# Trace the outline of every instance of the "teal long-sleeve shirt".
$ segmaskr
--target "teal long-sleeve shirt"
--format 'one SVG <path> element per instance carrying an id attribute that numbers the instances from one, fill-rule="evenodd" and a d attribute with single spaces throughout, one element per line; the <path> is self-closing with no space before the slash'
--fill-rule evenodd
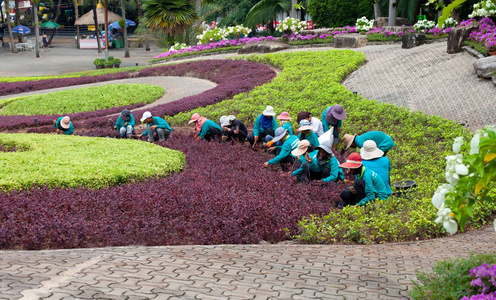
<path id="1" fill-rule="evenodd" d="M 344 174 L 343 170 L 339 166 L 339 162 L 335 156 L 334 156 L 327 161 L 325 165 L 319 165 L 317 157 L 318 153 L 318 149 L 309 153 L 309 155 L 312 161 L 309 165 L 309 169 L 315 172 L 322 172 L 326 167 L 330 168 L 330 176 L 322 179 L 325 182 L 331 182 L 339 180 L 344 180 Z M 292 171 L 292 175 L 295 176 L 302 174 L 303 170 L 300 165 L 300 168 L 293 172 Z M 299 162 L 303 164 L 306 161 L 303 155 L 299 158 Z"/>
<path id="2" fill-rule="evenodd" d="M 268 165 L 273 165 L 279 163 L 281 160 L 290 155 L 293 156 L 290 152 L 297 148 L 299 143 L 299 139 L 296 136 L 292 135 L 288 135 L 281 148 L 279 155 L 268 161 Z"/>
<path id="3" fill-rule="evenodd" d="M 130 114 L 130 119 L 128 121 L 124 121 L 121 117 L 120 114 L 115 124 L 116 129 L 118 130 L 122 127 L 126 127 L 127 126 L 123 124 L 127 122 L 127 125 L 131 125 L 134 132 L 135 122 L 134 115 Z"/>
<path id="4" fill-rule="evenodd" d="M 365 198 L 361 200 L 358 204 L 359 206 L 363 206 L 373 201 L 377 198 L 381 200 L 389 199 L 388 196 L 385 185 L 381 177 L 376 173 L 366 167 L 362 167 L 362 172 L 360 175 L 356 175 L 354 179 L 360 179 L 364 181 L 365 185 L 365 194 L 366 194 Z"/>
<path id="5" fill-rule="evenodd" d="M 211 120 L 208 120 L 204 122 L 201 128 L 201 130 L 198 134 L 199 137 L 203 139 L 207 133 L 210 126 L 211 127 L 217 128 L 222 131 L 222 129 L 218 124 Z"/>
<path id="6" fill-rule="evenodd" d="M 147 123 L 145 132 L 141 135 L 146 136 L 147 136 L 149 127 L 155 125 L 158 127 L 156 128 L 161 128 L 169 130 L 171 133 L 172 129 L 167 122 L 163 119 L 159 117 L 152 117 L 153 119 L 153 123 Z"/>
<path id="7" fill-rule="evenodd" d="M 368 160 L 363 160 L 363 166 L 373 171 L 379 175 L 382 179 L 386 187 L 387 194 L 390 195 L 392 194 L 392 190 L 390 186 L 390 176 L 391 166 L 389 158 L 385 157 L 381 157 L 376 159 Z"/>
<path id="8" fill-rule="evenodd" d="M 64 135 L 69 135 L 73 134 L 74 130 L 74 128 L 72 122 L 70 122 L 70 127 L 67 129 L 62 128 L 60 125 L 60 123 L 63 118 L 64 117 L 59 117 L 56 122 L 57 123 L 53 125 L 53 127 L 62 131 Z"/>
<path id="9" fill-rule="evenodd" d="M 332 125 L 333 126 L 336 128 L 338 128 L 342 127 L 342 121 L 340 120 L 338 120 L 337 124 L 329 124 L 326 119 L 326 115 L 328 110 L 332 108 L 332 106 L 328 106 L 324 111 L 321 117 L 321 121 L 324 129 L 324 131 L 328 131 Z"/>
<path id="10" fill-rule="evenodd" d="M 355 137 L 355 144 L 356 144 L 358 148 L 362 148 L 365 141 L 369 140 L 373 140 L 377 145 L 377 147 L 381 150 L 385 152 L 390 150 L 391 149 L 396 145 L 390 136 L 380 131 L 371 131 Z"/>
<path id="11" fill-rule="evenodd" d="M 313 131 L 310 131 L 310 133 L 306 135 L 304 139 L 308 140 L 311 146 L 315 147 L 314 148 L 319 146 L 320 144 L 318 137 Z M 302 140 L 301 135 L 302 137 L 302 133 L 301 132 L 298 136 L 298 139 Z"/>
<path id="12" fill-rule="evenodd" d="M 262 115 L 259 115 L 256 119 L 254 124 L 253 131 L 254 136 L 259 136 L 259 133 L 264 131 L 261 125 L 261 120 Z M 272 121 L 271 128 L 275 131 L 278 127 L 276 119 L 273 117 L 272 116 Z"/>
<path id="13" fill-rule="evenodd" d="M 291 123 L 287 122 L 288 123 L 285 123 L 281 126 L 285 129 L 288 130 L 288 134 L 291 135 L 293 135 L 293 132 Z"/>

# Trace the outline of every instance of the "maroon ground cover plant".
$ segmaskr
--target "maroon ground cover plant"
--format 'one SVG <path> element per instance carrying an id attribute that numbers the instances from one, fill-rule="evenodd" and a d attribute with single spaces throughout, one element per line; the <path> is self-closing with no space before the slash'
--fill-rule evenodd
<path id="1" fill-rule="evenodd" d="M 294 183 L 291 177 L 282 177 L 280 172 L 270 168 L 265 169 L 261 165 L 269 158 L 265 153 L 254 152 L 247 146 L 235 146 L 193 140 L 193 134 L 173 133 L 172 139 L 157 144 L 182 151 L 186 154 L 187 164 L 183 172 L 162 178 L 97 190 L 85 188 L 51 190 L 45 187 L 34 188 L 27 191 L 14 191 L 0 194 L 0 249 L 43 249 L 134 245 L 161 245 L 258 243 L 262 240 L 276 242 L 284 240 L 286 236 L 285 227 L 292 235 L 297 233 L 297 223 L 304 215 L 328 213 L 333 208 L 340 191 L 344 187 L 343 183 L 331 183 L 324 186 L 306 183 Z"/>
<path id="2" fill-rule="evenodd" d="M 0 84 L 0 94 L 3 89 L 8 90 L 9 94 L 37 90 L 48 89 L 53 87 L 68 86 L 92 82 L 106 81 L 124 78 L 154 76 L 189 76 L 212 81 L 218 84 L 216 87 L 200 94 L 188 97 L 172 102 L 153 107 L 149 109 L 155 116 L 174 115 L 178 113 L 213 104 L 232 97 L 237 94 L 248 91 L 271 80 L 277 75 L 269 66 L 253 62 L 225 60 L 205 60 L 143 69 L 138 72 L 123 72 L 118 76 L 114 74 L 73 78 L 50 79 L 37 81 L 13 83 L 19 87 L 6 88 L 5 85 Z M 108 128 L 102 136 L 108 136 L 112 134 L 111 128 L 118 116 L 106 117 L 110 114 L 115 114 L 121 111 L 122 107 L 91 112 L 69 114 L 76 129 L 88 128 L 86 129 Z M 18 130 L 32 127 L 29 132 L 45 133 L 50 126 L 43 128 L 38 127 L 49 125 L 61 115 L 53 115 L 47 116 L 37 115 L 35 116 L 0 116 L 0 130 Z M 145 110 L 136 110 L 132 112 L 136 117 L 141 115 Z M 136 104 L 125 108 L 134 109 L 144 105 L 143 104 Z"/>

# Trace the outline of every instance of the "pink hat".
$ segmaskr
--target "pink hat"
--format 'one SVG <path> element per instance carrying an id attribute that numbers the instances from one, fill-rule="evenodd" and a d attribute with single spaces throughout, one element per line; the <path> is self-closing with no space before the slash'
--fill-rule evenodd
<path id="1" fill-rule="evenodd" d="M 65 118 L 64 116 L 60 122 L 60 127 L 64 129 L 69 129 L 70 127 L 70 118 L 69 116 L 65 116 Z"/>
<path id="2" fill-rule="evenodd" d="M 362 158 L 360 154 L 358 153 L 354 153 L 350 154 L 346 162 L 339 165 L 339 167 L 344 168 L 354 169 L 358 168 L 362 166 Z"/>
<path id="3" fill-rule="evenodd" d="M 278 120 L 291 120 L 292 118 L 290 117 L 288 112 L 285 111 L 283 112 L 279 115 L 277 117 Z"/>
<path id="4" fill-rule="evenodd" d="M 200 114 L 199 113 L 195 113 L 191 116 L 191 120 L 187 123 L 190 124 L 197 121 L 200 117 Z"/>

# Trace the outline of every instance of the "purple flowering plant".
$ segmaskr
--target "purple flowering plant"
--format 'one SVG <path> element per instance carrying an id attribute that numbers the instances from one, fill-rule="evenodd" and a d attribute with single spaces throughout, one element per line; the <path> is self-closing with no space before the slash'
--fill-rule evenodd
<path id="1" fill-rule="evenodd" d="M 469 39 L 474 42 L 478 43 L 484 46 L 487 51 L 496 51 L 496 27 L 494 23 L 491 19 L 487 18 L 482 18 L 478 23 L 479 27 L 469 35 Z"/>

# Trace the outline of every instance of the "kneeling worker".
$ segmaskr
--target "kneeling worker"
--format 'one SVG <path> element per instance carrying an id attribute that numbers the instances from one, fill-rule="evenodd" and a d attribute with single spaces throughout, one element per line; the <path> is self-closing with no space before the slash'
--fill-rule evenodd
<path id="1" fill-rule="evenodd" d="M 377 198 L 381 200 L 388 199 L 388 196 L 385 185 L 381 177 L 376 173 L 362 165 L 362 157 L 357 153 L 351 153 L 346 162 L 340 165 L 341 168 L 347 168 L 352 175 L 355 175 L 354 185 L 349 187 L 347 190 L 341 191 L 340 196 L 345 205 L 351 205 L 358 204 L 359 206 L 363 206 L 373 201 Z"/>
<path id="2" fill-rule="evenodd" d="M 290 153 L 298 147 L 299 140 L 296 136 L 292 135 L 288 135 L 288 130 L 282 127 L 278 127 L 275 132 L 275 136 L 272 142 L 276 142 L 280 140 L 283 141 L 283 145 L 281 146 L 279 154 L 275 157 L 267 162 L 264 163 L 264 167 L 265 167 L 279 163 L 281 164 L 281 169 L 284 171 L 288 171 L 288 164 L 292 164 L 294 161 L 294 156 Z"/>
<path id="3" fill-rule="evenodd" d="M 298 148 L 291 153 L 296 156 L 300 155 L 299 160 L 302 163 L 299 169 L 298 169 L 292 173 L 293 176 L 297 176 L 298 181 L 304 181 L 321 180 L 324 182 L 336 182 L 344 179 L 344 172 L 339 166 L 339 162 L 332 152 L 331 146 L 324 143 L 319 145 L 315 150 L 309 153 L 307 152 L 309 148 L 310 144 L 307 140 L 302 140 L 299 144 Z"/>
<path id="4" fill-rule="evenodd" d="M 165 120 L 159 117 L 153 117 L 149 111 L 147 111 L 142 115 L 141 122 L 146 122 L 146 130 L 141 134 L 137 137 L 148 136 L 148 142 L 154 142 L 155 140 L 154 134 L 156 133 L 158 135 L 159 141 L 164 141 L 169 138 L 172 129 Z"/>

